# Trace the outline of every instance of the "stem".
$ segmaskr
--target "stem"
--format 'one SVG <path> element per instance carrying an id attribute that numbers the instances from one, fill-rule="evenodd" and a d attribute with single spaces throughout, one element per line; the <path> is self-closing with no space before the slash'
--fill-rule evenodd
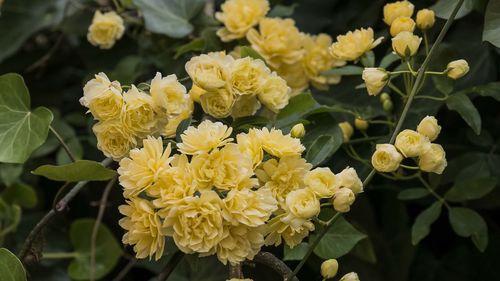
<path id="1" fill-rule="evenodd" d="M 180 251 L 177 251 L 172 257 L 162 271 L 158 276 L 156 281 L 163 281 L 167 280 L 170 275 L 171 274 L 182 259 L 184 257 L 184 253 Z"/>
<path id="2" fill-rule="evenodd" d="M 414 166 L 410 166 L 402 164 L 399 165 L 402 167 L 408 169 L 414 170 L 418 170 L 421 168 Z"/>
<path id="3" fill-rule="evenodd" d="M 390 89 L 391 89 L 403 98 L 406 98 L 406 96 L 398 87 L 393 84 L 394 83 L 389 82 L 388 85 Z"/>
<path id="4" fill-rule="evenodd" d="M 429 192 L 431 194 L 447 208 L 450 209 L 450 206 L 447 201 L 432 189 L 432 188 L 422 176 L 419 172 L 418 178 L 420 181 Z"/>
<path id="5" fill-rule="evenodd" d="M 53 133 L 62 146 L 65 151 L 72 162 L 74 162 L 76 161 L 76 157 L 74 155 L 71 151 L 69 147 L 64 140 L 56 130 L 51 126 L 49 126 L 49 130 Z"/>
<path id="6" fill-rule="evenodd" d="M 371 137 L 358 138 L 356 139 L 350 140 L 344 144 L 352 144 L 368 142 L 377 140 L 383 137 L 384 136 L 373 136 Z M 387 124 L 387 122 L 384 122 L 384 124 Z M 371 123 L 373 122 L 368 122 Z"/>
<path id="7" fill-rule="evenodd" d="M 401 71 L 397 71 L 387 72 L 391 75 L 396 74 L 411 73 L 411 72 L 407 70 L 403 70 Z"/>
<path id="8" fill-rule="evenodd" d="M 291 274 L 293 274 L 291 269 L 281 260 L 276 257 L 271 253 L 267 252 L 260 252 L 254 257 L 253 261 L 260 264 L 265 265 L 270 268 L 272 269 L 280 275 L 282 276 L 285 281 L 298 281 L 298 279 Z"/>
<path id="9" fill-rule="evenodd" d="M 124 278 L 125 278 L 128 273 L 138 261 L 136 260 L 138 259 L 132 258 L 127 264 L 119 273 L 112 281 L 120 281 Z"/>
<path id="10" fill-rule="evenodd" d="M 416 73 L 413 69 L 411 65 L 410 60 L 407 60 L 406 63 L 411 74 L 411 75 L 415 76 L 416 74 Z"/>
<path id="11" fill-rule="evenodd" d="M 414 98 L 416 99 L 427 99 L 439 101 L 444 101 L 448 99 L 448 96 L 441 97 L 437 97 L 424 95 L 419 95 Z"/>
<path id="12" fill-rule="evenodd" d="M 244 278 L 242 271 L 242 268 L 241 263 L 239 263 L 235 265 L 229 265 L 229 278 L 232 279 L 240 279 Z"/>
<path id="13" fill-rule="evenodd" d="M 441 72 L 435 71 L 426 71 L 425 74 L 434 75 L 443 75 L 447 72 L 443 71 Z"/>
<path id="14" fill-rule="evenodd" d="M 423 30 L 423 35 L 424 39 L 425 49 L 426 55 L 429 55 L 429 45 L 427 33 L 427 30 L 425 30 L 424 32 Z"/>
<path id="15" fill-rule="evenodd" d="M 79 256 L 79 253 L 75 252 L 54 252 L 52 253 L 42 253 L 42 258 L 47 259 L 61 259 L 74 258 Z"/>

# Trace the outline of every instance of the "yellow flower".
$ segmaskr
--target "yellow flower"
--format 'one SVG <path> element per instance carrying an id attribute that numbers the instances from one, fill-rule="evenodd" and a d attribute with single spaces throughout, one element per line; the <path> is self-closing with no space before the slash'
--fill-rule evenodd
<path id="1" fill-rule="evenodd" d="M 288 134 L 284 135 L 282 131 L 278 129 L 273 128 L 270 130 L 265 127 L 258 131 L 257 132 L 259 137 L 262 143 L 262 147 L 265 151 L 273 156 L 280 158 L 287 156 L 299 156 L 306 148 L 301 144 L 300 140 L 292 137 Z"/>
<path id="2" fill-rule="evenodd" d="M 254 168 L 258 166 L 261 162 L 263 158 L 263 154 L 262 143 L 259 137 L 257 129 L 250 129 L 247 134 L 241 133 L 236 136 L 237 144 L 241 152 L 245 154 L 252 160 Z"/>
<path id="3" fill-rule="evenodd" d="M 456 60 L 449 63 L 448 63 L 446 71 L 447 71 L 447 76 L 455 80 L 460 78 L 467 74 L 469 70 L 469 66 L 466 60 L 460 59 L 461 60 Z"/>
<path id="4" fill-rule="evenodd" d="M 320 202 L 315 193 L 312 189 L 308 188 L 303 188 L 301 189 L 294 190 L 287 194 L 285 203 L 287 208 L 292 215 L 298 218 L 309 219 L 313 217 L 318 215 L 320 211 Z"/>
<path id="5" fill-rule="evenodd" d="M 368 129 L 369 125 L 369 123 L 365 120 L 360 117 L 356 117 L 355 120 L 354 124 L 357 130 L 364 131 Z"/>
<path id="6" fill-rule="evenodd" d="M 259 229 L 253 228 L 243 225 L 224 225 L 224 232 L 222 240 L 217 245 L 217 250 L 216 251 L 217 257 L 224 265 L 228 262 L 233 265 L 240 263 L 246 260 L 252 260 L 264 244 L 264 238 Z M 230 279 L 233 280 L 252 280 L 250 279 Z"/>
<path id="7" fill-rule="evenodd" d="M 410 32 L 404 31 L 397 34 L 392 40 L 392 48 L 396 54 L 403 58 L 414 56 L 417 52 L 421 42 L 422 38 L 419 37 Z"/>
<path id="8" fill-rule="evenodd" d="M 330 279 L 336 276 L 339 268 L 338 261 L 335 259 L 327 259 L 329 260 L 325 260 L 321 265 L 321 274 L 324 279 Z"/>
<path id="9" fill-rule="evenodd" d="M 269 10 L 269 2 L 266 0 L 254 0 L 250 1 L 246 0 L 228 0 L 220 6 L 222 11 L 215 14 L 216 19 L 224 23 L 224 27 L 217 31 L 217 35 L 225 42 L 245 37 L 245 36 L 249 29 L 258 24 L 261 19 L 263 19 Z"/>
<path id="10" fill-rule="evenodd" d="M 335 192 L 333 199 L 333 205 L 334 209 L 338 212 L 344 213 L 350 211 L 350 206 L 354 203 L 355 199 L 355 195 L 353 191 L 351 189 L 347 188 L 340 188 L 339 190 Z"/>
<path id="11" fill-rule="evenodd" d="M 357 273 L 353 272 L 351 272 L 349 273 L 344 275 L 339 281 L 360 281 L 359 277 L 358 277 Z M 405 2 L 404 0 L 403 2 Z"/>
<path id="12" fill-rule="evenodd" d="M 199 124 L 196 128 L 192 126 L 188 127 L 181 135 L 182 143 L 178 143 L 178 148 L 182 153 L 190 155 L 206 153 L 215 148 L 223 146 L 234 139 L 228 137 L 232 134 L 232 128 L 222 124 L 221 122 L 213 122 L 209 120 L 205 120 Z"/>
<path id="13" fill-rule="evenodd" d="M 335 59 L 328 50 L 329 47 L 332 43 L 332 38 L 328 35 L 322 33 L 316 36 L 313 36 L 305 34 L 302 37 L 305 53 L 302 64 L 306 76 L 317 89 L 327 89 L 329 84 L 336 84 L 340 82 L 340 75 L 322 75 L 323 72 L 339 66 L 345 65 L 345 61 Z"/>
<path id="14" fill-rule="evenodd" d="M 416 19 L 416 23 L 418 28 L 424 30 L 431 28 L 434 25 L 435 21 L 435 12 L 429 9 L 422 9 L 417 12 Z"/>
<path id="15" fill-rule="evenodd" d="M 133 245 L 133 248 L 136 253 L 136 257 L 140 259 L 148 257 L 150 258 L 154 256 L 156 261 L 162 257 L 164 251 L 166 230 L 163 226 L 151 203 L 144 199 L 138 198 L 134 198 L 126 201 L 127 204 L 119 206 L 119 210 L 125 217 L 119 220 L 119 224 L 126 232 L 122 239 L 123 244 Z"/>
<path id="16" fill-rule="evenodd" d="M 223 199 L 224 203 L 224 209 L 223 213 L 225 220 L 233 225 L 242 224 L 251 227 L 255 227 L 263 225 L 267 222 L 274 211 L 278 210 L 277 202 L 274 198 L 272 192 L 267 188 L 261 188 L 255 191 L 247 189 L 243 190 L 230 190 L 225 198 Z"/>
<path id="17" fill-rule="evenodd" d="M 263 230 L 265 236 L 265 245 L 273 245 L 277 246 L 281 244 L 283 240 L 291 248 L 292 248 L 299 244 L 306 237 L 315 229 L 314 224 L 310 220 L 298 219 L 290 219 L 290 215 L 282 210 L 281 213 L 276 216 L 269 221 L 265 226 Z"/>
<path id="18" fill-rule="evenodd" d="M 328 168 L 315 168 L 307 173 L 304 178 L 304 182 L 306 186 L 313 190 L 316 195 L 321 198 L 325 198 L 332 197 L 335 192 L 339 187 L 335 174 Z"/>
<path id="19" fill-rule="evenodd" d="M 384 21 L 387 25 L 391 25 L 395 19 L 402 16 L 407 17 L 411 17 L 413 13 L 414 9 L 414 5 L 411 2 L 407 1 L 396 1 L 398 2 L 389 3 L 384 6 L 383 11 L 384 17 Z"/>
<path id="20" fill-rule="evenodd" d="M 97 148 L 103 152 L 105 156 L 110 157 L 117 161 L 126 156 L 129 152 L 129 151 L 137 146 L 136 138 L 132 133 L 126 130 L 120 120 L 110 120 L 106 121 L 101 121 L 93 126 L 93 131 L 97 138 Z"/>
<path id="21" fill-rule="evenodd" d="M 336 177 L 339 182 L 339 186 L 342 187 L 347 188 L 351 190 L 356 194 L 362 192 L 363 190 L 363 184 L 360 179 L 355 169 L 351 167 L 346 168 L 336 175 Z"/>
<path id="22" fill-rule="evenodd" d="M 330 52 L 333 57 L 338 60 L 347 61 L 356 61 L 367 52 L 374 48 L 382 42 L 383 38 L 384 37 L 380 37 L 374 41 L 374 33 L 372 28 L 366 28 L 368 29 L 361 28 L 354 31 L 350 31 L 346 34 L 337 36 L 337 41 L 333 43 L 330 47 Z"/>
<path id="23" fill-rule="evenodd" d="M 103 121 L 118 118 L 122 110 L 123 104 L 122 90 L 119 82 L 115 81 L 111 82 L 105 74 L 102 72 L 94 76 L 96 77 L 87 82 L 83 89 L 84 92 L 83 97 L 79 100 L 81 104 L 89 109 L 95 119 Z"/>
<path id="24" fill-rule="evenodd" d="M 417 132 L 427 137 L 431 142 L 435 140 L 436 140 L 439 135 L 441 130 L 441 126 L 438 125 L 438 123 L 437 119 L 433 116 L 425 116 L 427 117 L 423 118 L 417 127 Z"/>
<path id="25" fill-rule="evenodd" d="M 237 118 L 254 115 L 261 107 L 261 104 L 255 96 L 247 95 L 243 95 L 245 96 L 239 96 L 236 100 L 233 106 L 231 116 L 236 119 Z"/>
<path id="26" fill-rule="evenodd" d="M 274 112 L 277 112 L 283 108 L 288 104 L 290 96 L 290 89 L 287 85 L 285 80 L 274 73 L 272 75 L 268 76 L 266 80 L 262 83 L 260 91 L 257 96 L 260 102 L 269 109 Z"/>
<path id="27" fill-rule="evenodd" d="M 349 141 L 352 136 L 354 132 L 354 130 L 352 126 L 349 122 L 345 121 L 338 124 L 338 125 L 342 131 L 343 135 L 343 141 L 344 143 Z"/>
<path id="28" fill-rule="evenodd" d="M 197 86 L 207 91 L 215 91 L 226 86 L 228 80 L 230 76 L 231 65 L 233 64 L 234 60 L 232 57 L 227 55 L 223 52 L 214 52 L 212 53 L 204 54 L 192 58 L 186 63 L 185 67 L 186 71 L 194 83 Z"/>
<path id="29" fill-rule="evenodd" d="M 263 163 L 262 167 L 255 171 L 256 175 L 263 184 L 272 191 L 273 195 L 278 201 L 280 203 L 284 203 L 287 195 L 292 191 L 304 187 L 304 177 L 308 171 L 312 168 L 312 165 L 308 163 L 303 159 L 298 156 L 287 156 L 280 159 L 279 162 L 275 159 L 271 159 Z"/>
<path id="30" fill-rule="evenodd" d="M 149 138 L 143 140 L 143 147 L 139 149 L 134 149 L 130 151 L 129 157 L 120 160 L 119 165 L 118 172 L 120 176 L 119 179 L 121 185 L 124 189 L 124 196 L 127 198 L 135 196 L 158 183 L 158 180 L 161 174 L 167 170 L 172 159 L 170 156 L 171 150 L 170 143 L 164 151 L 163 146 L 163 142 L 161 138 L 147 137 Z"/>
<path id="31" fill-rule="evenodd" d="M 197 154 L 193 156 L 190 164 L 192 175 L 196 182 L 196 186 L 198 190 L 210 190 L 213 186 L 217 170 L 217 160 L 220 155 L 219 149 L 214 149 L 209 153 Z"/>
<path id="32" fill-rule="evenodd" d="M 233 143 L 228 143 L 219 152 L 215 160 L 213 184 L 218 188 L 224 190 L 239 189 L 250 188 L 256 185 L 257 183 L 256 179 L 250 179 L 254 174 L 252 161 L 246 154 L 242 153 L 237 145 Z"/>
<path id="33" fill-rule="evenodd" d="M 176 136 L 176 131 L 180 123 L 184 120 L 188 118 L 192 115 L 194 106 L 193 102 L 191 98 L 187 98 L 184 102 L 184 103 L 179 105 L 179 106 L 182 110 L 179 114 L 175 115 L 169 115 L 167 119 L 167 123 L 163 128 L 160 134 L 166 137 L 171 138 Z"/>
<path id="34" fill-rule="evenodd" d="M 216 118 L 223 118 L 227 117 L 231 114 L 236 100 L 234 95 L 226 89 L 220 89 L 213 92 L 208 92 L 204 94 L 200 97 L 200 101 L 203 111 Z"/>
<path id="35" fill-rule="evenodd" d="M 140 137 L 144 137 L 153 133 L 157 130 L 158 119 L 154 109 L 155 106 L 152 97 L 139 90 L 133 85 L 132 88 L 125 93 L 123 97 L 125 104 L 125 108 L 122 112 L 122 123 L 127 130 L 133 132 Z"/>
<path id="36" fill-rule="evenodd" d="M 176 75 L 172 74 L 162 78 L 161 73 L 157 72 L 154 78 L 152 79 L 151 84 L 150 92 L 155 105 L 156 110 L 164 116 L 173 114 L 177 115 L 184 111 L 186 100 L 190 99 L 186 93 L 186 89 L 177 79 Z"/>
<path id="37" fill-rule="evenodd" d="M 117 13 L 113 11 L 102 13 L 100 11 L 96 11 L 93 18 L 92 22 L 88 29 L 87 38 L 92 45 L 97 46 L 102 49 L 109 49 L 115 44 L 116 40 L 119 40 L 123 35 L 125 29 L 124 25 L 123 20 Z"/>
<path id="38" fill-rule="evenodd" d="M 396 148 L 400 151 L 403 156 L 408 157 L 415 157 L 420 155 L 428 149 L 430 143 L 429 139 L 425 136 L 413 130 L 405 129 L 398 134 L 396 138 L 395 143 Z"/>
<path id="39" fill-rule="evenodd" d="M 373 96 L 377 96 L 383 89 L 389 80 L 389 76 L 387 72 L 382 68 L 369 67 L 364 69 L 362 74 L 362 78 L 365 82 L 366 87 L 369 95 Z"/>
<path id="40" fill-rule="evenodd" d="M 305 128 L 303 124 L 301 123 L 297 123 L 299 124 L 294 125 L 291 130 L 290 133 L 291 136 L 295 138 L 302 138 L 305 134 Z"/>
<path id="41" fill-rule="evenodd" d="M 390 27 L 390 32 L 391 36 L 395 36 L 401 32 L 403 31 L 412 32 L 415 30 L 415 22 L 412 18 L 403 16 L 396 18 L 392 23 Z"/>
<path id="42" fill-rule="evenodd" d="M 293 64 L 282 64 L 276 71 L 278 75 L 286 81 L 286 85 L 291 88 L 290 96 L 294 96 L 299 94 L 303 92 L 308 86 L 309 80 L 305 72 L 304 65 L 303 67 L 302 62 L 298 62 Z"/>
<path id="43" fill-rule="evenodd" d="M 199 87 L 194 84 L 193 83 L 192 87 L 188 93 L 191 98 L 194 102 L 196 102 L 200 103 L 200 97 L 204 94 L 208 92 Z"/>
<path id="44" fill-rule="evenodd" d="M 231 70 L 230 85 L 232 92 L 237 95 L 254 95 L 258 93 L 260 86 L 263 82 L 271 73 L 269 69 L 262 60 L 258 59 L 254 59 L 249 57 L 244 57 L 246 58 L 237 59 L 234 63 Z"/>
<path id="45" fill-rule="evenodd" d="M 263 57 L 264 57 L 267 63 L 274 68 L 278 68 L 282 63 L 289 64 L 295 63 L 301 60 L 303 56 L 303 52 L 300 32 L 295 25 L 295 21 L 291 19 L 271 18 L 263 18 L 259 24 L 259 31 L 253 28 L 247 32 L 247 39 L 251 44 L 252 48 L 258 52 Z"/>
<path id="46" fill-rule="evenodd" d="M 373 168 L 380 172 L 391 172 L 396 171 L 399 167 L 401 161 L 402 161 L 403 157 L 397 150 L 395 146 L 391 144 L 377 144 L 376 150 L 372 156 L 371 161 Z"/>
<path id="47" fill-rule="evenodd" d="M 429 148 L 419 156 L 419 161 L 418 163 L 421 170 L 427 172 L 432 172 L 438 174 L 442 174 L 447 165 L 446 155 L 444 150 L 442 146 L 438 144 L 430 144 Z"/>
<path id="48" fill-rule="evenodd" d="M 195 196 L 186 197 L 171 208 L 164 220 L 164 226 L 167 227 L 167 234 L 172 236 L 177 247 L 185 253 L 191 253 L 195 252 L 205 254 L 213 254 L 217 245 L 223 237 L 223 224 L 222 209 L 223 205 L 222 201 L 214 191 L 205 191 L 199 197 Z"/>

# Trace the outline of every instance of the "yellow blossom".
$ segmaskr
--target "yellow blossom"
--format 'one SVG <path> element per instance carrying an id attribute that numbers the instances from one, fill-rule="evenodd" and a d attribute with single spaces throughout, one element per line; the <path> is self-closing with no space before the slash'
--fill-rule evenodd
<path id="1" fill-rule="evenodd" d="M 113 11 L 102 13 L 97 10 L 94 14 L 91 24 L 88 29 L 87 38 L 92 45 L 97 46 L 102 49 L 109 49 L 115 44 L 116 40 L 119 40 L 123 35 L 125 29 L 124 25 L 123 20 L 117 13 Z"/>
<path id="2" fill-rule="evenodd" d="M 415 26 L 416 24 L 414 20 L 412 18 L 404 16 L 400 16 L 393 21 L 390 27 L 390 32 L 391 36 L 395 36 L 401 32 L 403 31 L 412 32 L 415 30 Z"/>
<path id="3" fill-rule="evenodd" d="M 221 21 L 225 26 L 217 31 L 217 35 L 225 42 L 245 37 L 245 36 L 249 29 L 258 24 L 258 23 L 266 14 L 269 10 L 269 2 L 266 0 L 226 0 L 221 6 L 222 12 L 217 12 L 215 15 L 216 19 Z"/>
<path id="4" fill-rule="evenodd" d="M 290 96 L 294 96 L 299 94 L 303 92 L 307 88 L 309 83 L 309 79 L 305 72 L 304 66 L 301 61 L 291 64 L 282 64 L 276 71 L 278 75 L 286 81 L 286 84 L 291 90 L 289 94 Z"/>
<path id="5" fill-rule="evenodd" d="M 433 116 L 425 116 L 427 117 L 423 118 L 417 127 L 417 132 L 427 137 L 431 142 L 435 140 L 436 140 L 439 135 L 441 130 L 441 126 L 438 125 L 438 123 L 437 119 Z"/>
<path id="6" fill-rule="evenodd" d="M 150 92 L 156 108 L 158 112 L 164 116 L 169 115 L 177 115 L 184 111 L 184 105 L 189 98 L 189 97 L 186 93 L 186 89 L 177 79 L 176 75 L 172 74 L 162 78 L 161 73 L 157 72 L 154 78 L 152 79 L 151 84 Z"/>
<path id="7" fill-rule="evenodd" d="M 253 228 L 243 225 L 224 225 L 224 232 L 222 240 L 217 244 L 216 249 L 217 258 L 224 264 L 228 262 L 233 265 L 240 263 L 246 260 L 252 260 L 264 244 L 264 238 L 259 229 Z M 252 280 L 250 279 L 234 279 L 237 280 Z"/>
<path id="8" fill-rule="evenodd" d="M 300 155 L 306 148 L 301 144 L 300 140 L 292 137 L 288 134 L 284 135 L 282 131 L 278 129 L 273 128 L 270 130 L 264 127 L 264 128 L 257 132 L 262 143 L 262 146 L 265 151 L 273 156 L 280 158 L 287 156 L 291 156 Z"/>
<path id="9" fill-rule="evenodd" d="M 94 76 L 96 77 L 87 82 L 83 89 L 83 97 L 79 100 L 81 104 L 89 109 L 95 119 L 103 121 L 118 118 L 122 110 L 123 104 L 122 90 L 119 82 L 115 81 L 111 82 L 105 74 L 102 72 Z"/>
<path id="10" fill-rule="evenodd" d="M 351 272 L 349 273 L 344 275 L 339 281 L 360 281 L 359 277 L 358 277 L 357 273 L 353 272 Z M 405 2 L 404 0 L 403 2 Z"/>
<path id="11" fill-rule="evenodd" d="M 132 133 L 126 130 L 120 120 L 114 119 L 116 120 L 101 121 L 93 126 L 93 131 L 97 138 L 97 148 L 103 152 L 105 156 L 110 157 L 117 161 L 126 156 L 129 152 L 129 151 L 137 146 L 136 138 Z"/>
<path id="12" fill-rule="evenodd" d="M 448 63 L 446 71 L 448 77 L 449 77 L 455 80 L 460 78 L 467 74 L 469 70 L 469 66 L 466 60 L 460 59 L 461 60 L 456 60 L 449 63 Z"/>
<path id="13" fill-rule="evenodd" d="M 357 60 L 367 52 L 374 48 L 382 42 L 383 37 L 374 40 L 374 33 L 372 28 L 366 28 L 368 29 L 361 28 L 354 31 L 350 31 L 346 34 L 337 36 L 337 41 L 333 43 L 330 47 L 330 52 L 333 57 L 338 60 L 347 61 L 353 61 Z"/>
<path id="14" fill-rule="evenodd" d="M 430 143 L 429 139 L 425 136 L 413 130 L 405 129 L 398 134 L 396 138 L 395 143 L 396 148 L 400 151 L 403 156 L 408 157 L 415 157 L 420 155 L 428 149 Z"/>
<path id="15" fill-rule="evenodd" d="M 290 248 L 292 248 L 299 244 L 306 237 L 315 229 L 314 224 L 310 220 L 298 219 L 290 219 L 290 215 L 283 211 L 268 222 L 264 228 L 265 241 L 265 245 L 273 245 L 277 246 L 281 244 L 283 240 Z"/>
<path id="16" fill-rule="evenodd" d="M 368 67 L 363 69 L 362 78 L 365 82 L 366 87 L 369 95 L 373 96 L 377 96 L 383 89 L 389 80 L 389 74 L 382 68 Z"/>
<path id="17" fill-rule="evenodd" d="M 318 197 L 323 198 L 327 198 L 332 197 L 336 190 L 338 190 L 339 186 L 337 179 L 334 173 L 328 168 L 316 168 L 306 173 L 304 180 L 305 185 L 309 187 Z"/>
<path id="18" fill-rule="evenodd" d="M 223 52 L 211 52 L 213 53 L 204 54 L 192 58 L 186 63 L 185 67 L 186 71 L 195 85 L 207 91 L 215 91 L 226 86 L 234 59 Z"/>
<path id="19" fill-rule="evenodd" d="M 198 86 L 194 84 L 193 83 L 192 87 L 188 93 L 191 98 L 194 102 L 200 103 L 200 97 L 204 94 L 208 92 Z"/>
<path id="20" fill-rule="evenodd" d="M 418 165 L 421 170 L 427 172 L 432 172 L 438 174 L 442 174 L 447 165 L 446 155 L 444 150 L 442 146 L 438 144 L 430 144 L 429 149 L 422 153 L 419 157 Z"/>
<path id="21" fill-rule="evenodd" d="M 273 212 L 277 210 L 277 202 L 274 198 L 272 192 L 267 188 L 261 188 L 255 191 L 247 189 L 243 190 L 230 190 L 225 198 L 223 199 L 224 203 L 224 209 L 223 214 L 226 221 L 234 225 L 242 224 L 251 227 L 257 227 L 265 224 L 272 214 Z"/>
<path id="22" fill-rule="evenodd" d="M 306 187 L 301 189 L 294 190 L 287 194 L 285 202 L 286 203 L 286 207 L 291 214 L 297 218 L 308 219 L 318 215 L 320 211 L 320 202 L 315 193 L 312 189 Z"/>
<path id="23" fill-rule="evenodd" d="M 334 209 L 338 212 L 344 213 L 350 211 L 350 206 L 354 203 L 355 199 L 355 195 L 351 189 L 347 188 L 340 188 L 339 190 L 335 192 L 333 199 L 333 205 Z"/>
<path id="24" fill-rule="evenodd" d="M 233 118 L 237 118 L 249 116 L 255 115 L 254 114 L 261 108 L 261 104 L 255 96 L 247 95 L 243 95 L 245 96 L 239 96 L 236 100 L 234 104 L 232 110 L 231 115 Z"/>
<path id="25" fill-rule="evenodd" d="M 239 95 L 253 95 L 257 94 L 260 89 L 260 86 L 263 82 L 269 76 L 271 72 L 262 60 L 258 59 L 254 59 L 250 57 L 244 57 L 246 58 L 237 59 L 233 64 L 231 71 L 230 84 L 231 90 L 234 94 Z"/>
<path id="26" fill-rule="evenodd" d="M 206 153 L 215 148 L 223 146 L 234 139 L 228 137 L 232 134 L 232 128 L 222 124 L 221 122 L 213 122 L 209 120 L 205 120 L 196 127 L 192 126 L 188 127 L 181 135 L 182 143 L 178 143 L 178 148 L 182 153 L 190 155 Z"/>
<path id="27" fill-rule="evenodd" d="M 170 138 L 172 138 L 176 136 L 176 132 L 179 125 L 182 121 L 188 118 L 192 115 L 194 106 L 193 102 L 190 97 L 183 101 L 185 102 L 178 105 L 182 110 L 179 114 L 175 115 L 171 115 L 167 116 L 167 123 L 163 128 L 160 133 L 164 136 Z"/>
<path id="28" fill-rule="evenodd" d="M 262 82 L 260 90 L 257 96 L 260 102 L 269 109 L 274 112 L 277 112 L 283 108 L 288 104 L 290 96 L 291 89 L 287 85 L 286 81 L 275 73 L 271 74 Z"/>
<path id="29" fill-rule="evenodd" d="M 241 133 L 236 136 L 237 144 L 241 152 L 245 154 L 252 160 L 254 168 L 258 166 L 261 162 L 263 158 L 263 154 L 262 143 L 258 133 L 257 129 L 250 129 L 248 133 Z"/>
<path id="30" fill-rule="evenodd" d="M 384 19 L 383 19 L 386 24 L 390 26 L 396 18 L 403 16 L 406 17 L 411 17 L 414 11 L 414 6 L 411 2 L 407 1 L 396 1 L 398 2 L 389 3 L 385 5 L 383 9 Z"/>
<path id="31" fill-rule="evenodd" d="M 125 108 L 122 112 L 122 123 L 128 130 L 140 137 L 144 137 L 150 135 L 156 131 L 158 119 L 154 109 L 155 106 L 152 97 L 143 92 L 138 90 L 134 85 L 132 88 L 126 92 L 123 96 L 125 104 Z"/>
<path id="32" fill-rule="evenodd" d="M 225 145 L 219 152 L 215 160 L 213 184 L 218 188 L 224 190 L 238 189 L 251 188 L 257 184 L 257 179 L 250 179 L 254 174 L 252 161 L 246 154 L 242 153 L 237 145 L 233 143 Z"/>
<path id="33" fill-rule="evenodd" d="M 395 36 L 392 40 L 392 48 L 396 54 L 403 58 L 407 58 L 415 55 L 417 52 L 421 42 L 422 38 L 419 37 L 410 32 L 406 31 L 402 31 Z"/>
<path id="34" fill-rule="evenodd" d="M 416 19 L 416 23 L 418 28 L 424 30 L 431 28 L 434 25 L 435 21 L 435 12 L 429 9 L 422 9 L 417 12 Z"/>
<path id="35" fill-rule="evenodd" d="M 354 130 L 352 126 L 349 122 L 345 121 L 338 124 L 338 125 L 342 131 L 343 137 L 343 141 L 344 143 L 349 141 L 352 136 L 354 132 Z"/>
<path id="36" fill-rule="evenodd" d="M 232 113 L 233 107 L 236 101 L 235 96 L 231 92 L 226 89 L 220 89 L 215 91 L 206 93 L 200 96 L 200 103 L 203 109 L 203 111 L 216 118 L 223 118 L 227 117 Z"/>
<path id="37" fill-rule="evenodd" d="M 336 174 L 337 179 L 339 182 L 339 186 L 342 187 L 350 189 L 356 194 L 362 192 L 363 190 L 363 184 L 360 179 L 355 169 L 351 167 L 348 167 L 343 170 L 340 173 Z"/>
<path id="38" fill-rule="evenodd" d="M 372 165 L 377 171 L 382 172 L 392 172 L 396 171 L 399 167 L 401 161 L 402 161 L 403 157 L 397 150 L 395 146 L 391 144 L 377 144 L 376 150 L 372 156 L 371 161 Z"/>

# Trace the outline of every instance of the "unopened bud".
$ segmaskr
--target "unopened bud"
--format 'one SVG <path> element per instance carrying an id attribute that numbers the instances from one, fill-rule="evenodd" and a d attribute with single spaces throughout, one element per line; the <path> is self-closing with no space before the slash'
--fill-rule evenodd
<path id="1" fill-rule="evenodd" d="M 354 123 L 356 128 L 361 131 L 366 131 L 369 126 L 368 122 L 365 120 L 359 117 L 357 118 L 356 118 Z"/>
<path id="2" fill-rule="evenodd" d="M 297 138 L 302 138 L 305 134 L 305 129 L 303 124 L 301 123 L 297 123 L 299 124 L 294 125 L 291 130 L 290 133 L 292 137 Z"/>
<path id="3" fill-rule="evenodd" d="M 393 108 L 393 104 L 391 100 L 385 100 L 383 103 L 383 107 L 384 111 L 388 112 L 392 112 Z"/>
<path id="4" fill-rule="evenodd" d="M 336 276 L 336 275 L 338 271 L 338 267 L 339 267 L 338 263 L 336 259 L 328 259 L 321 264 L 321 275 L 322 275 L 324 279 L 330 279 Z"/>

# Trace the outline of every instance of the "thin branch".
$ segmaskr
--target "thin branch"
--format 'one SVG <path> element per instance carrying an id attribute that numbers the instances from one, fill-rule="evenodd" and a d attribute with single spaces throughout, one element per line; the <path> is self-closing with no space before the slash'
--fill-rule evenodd
<path id="1" fill-rule="evenodd" d="M 121 281 L 128 273 L 138 261 L 134 258 L 132 258 L 127 264 L 119 273 L 112 281 Z"/>
<path id="2" fill-rule="evenodd" d="M 284 280 L 297 281 L 299 280 L 295 277 L 291 277 L 287 279 L 287 276 L 289 276 L 292 274 L 292 270 L 281 260 L 279 259 L 271 253 L 267 252 L 260 252 L 254 257 L 253 261 L 260 264 L 264 265 L 272 269 L 277 273 L 282 276 Z"/>
<path id="3" fill-rule="evenodd" d="M 235 278 L 236 279 L 243 279 L 244 277 L 242 272 L 242 268 L 241 263 L 239 263 L 235 265 L 229 265 L 229 278 L 231 279 Z"/>
<path id="4" fill-rule="evenodd" d="M 182 259 L 184 257 L 184 253 L 180 251 L 177 251 L 172 257 L 157 278 L 157 281 L 166 281 L 170 275 L 171 274 Z"/>
<path id="5" fill-rule="evenodd" d="M 109 181 L 104 190 L 100 201 L 98 213 L 95 223 L 93 227 L 91 238 L 90 253 L 90 280 L 93 281 L 95 280 L 95 256 L 96 242 L 99 228 L 103 218 L 106 207 L 109 194 L 117 179 L 117 175 Z"/>
<path id="6" fill-rule="evenodd" d="M 74 155 L 71 151 L 69 147 L 64 140 L 56 130 L 51 126 L 49 126 L 49 129 L 54 135 L 60 143 L 70 159 L 71 159 L 72 163 L 76 161 L 76 157 Z"/>

